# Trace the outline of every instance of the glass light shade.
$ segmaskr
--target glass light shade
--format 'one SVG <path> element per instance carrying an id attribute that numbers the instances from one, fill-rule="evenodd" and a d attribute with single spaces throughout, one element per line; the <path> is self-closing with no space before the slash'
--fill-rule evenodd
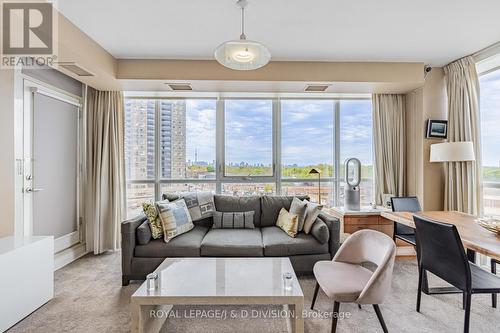
<path id="1" fill-rule="evenodd" d="M 267 48 L 262 44 L 258 42 L 243 39 L 241 40 L 234 40 L 226 42 L 217 47 L 215 51 L 215 58 L 220 64 L 228 68 L 236 70 L 254 70 L 263 67 L 270 61 L 271 55 Z"/>

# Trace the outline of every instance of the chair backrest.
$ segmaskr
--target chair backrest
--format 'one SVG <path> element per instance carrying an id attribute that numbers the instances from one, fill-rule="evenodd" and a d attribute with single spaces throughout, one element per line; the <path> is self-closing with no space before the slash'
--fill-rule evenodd
<path id="1" fill-rule="evenodd" d="M 410 196 L 406 197 L 391 197 L 391 201 L 392 211 L 395 212 L 416 212 L 421 211 L 421 207 L 417 197 L 413 196 Z"/>
<path id="2" fill-rule="evenodd" d="M 408 197 L 391 197 L 391 204 L 393 212 L 416 212 L 421 211 L 421 207 L 417 197 L 415 196 L 410 196 Z M 414 234 L 414 230 L 411 228 L 395 222 L 395 229 L 394 231 L 396 235 L 407 234 Z"/>
<path id="3" fill-rule="evenodd" d="M 465 291 L 470 290 L 471 284 L 471 274 L 469 265 L 462 242 L 457 229 L 454 225 L 435 221 L 418 216 L 414 216 L 414 220 L 416 228 L 417 248 L 417 253 L 419 253 L 419 262 L 422 268 L 432 273 L 458 288 Z"/>
<path id="4" fill-rule="evenodd" d="M 393 268 L 396 251 L 396 247 L 394 241 L 386 235 L 378 231 L 366 229 L 355 232 L 349 237 L 346 240 L 339 249 L 332 261 L 342 262 L 360 265 L 365 262 L 370 262 L 377 265 L 376 269 L 360 295 L 357 302 L 365 304 L 378 304 L 382 303 L 391 286 Z"/>

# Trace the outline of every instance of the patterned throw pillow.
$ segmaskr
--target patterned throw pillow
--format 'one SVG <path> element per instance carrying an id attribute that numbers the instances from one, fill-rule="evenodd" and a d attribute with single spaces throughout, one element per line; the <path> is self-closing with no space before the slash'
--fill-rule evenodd
<path id="1" fill-rule="evenodd" d="M 144 202 L 142 205 L 143 211 L 146 216 L 148 220 L 150 225 L 151 233 L 153 239 L 158 239 L 162 237 L 163 235 L 163 229 L 161 221 L 159 218 L 158 212 L 154 203 L 150 202 Z M 162 202 L 168 202 L 168 200 L 166 200 Z"/>
<path id="2" fill-rule="evenodd" d="M 214 214 L 213 225 L 213 229 L 254 229 L 254 211 L 242 212 L 220 212 L 216 211 Z"/>
<path id="3" fill-rule="evenodd" d="M 289 213 L 290 212 L 292 214 L 296 214 L 298 217 L 298 231 L 302 231 L 304 226 L 305 219 L 306 213 L 307 203 L 301 200 L 296 197 L 294 197 L 291 204 Z"/>
<path id="4" fill-rule="evenodd" d="M 167 193 L 163 194 L 163 199 L 166 199 L 170 201 L 174 201 L 180 199 L 184 199 L 190 214 L 192 221 L 198 221 L 210 217 L 212 217 L 215 210 L 214 197 L 213 193 L 209 192 L 183 192 L 179 193 Z"/>
<path id="5" fill-rule="evenodd" d="M 194 225 L 191 219 L 186 203 L 183 198 L 176 201 L 164 203 L 165 202 L 157 202 L 156 205 L 163 228 L 164 232 L 164 238 L 165 242 L 168 242 L 175 237 L 179 235 L 187 232 L 193 229 Z"/>
<path id="6" fill-rule="evenodd" d="M 323 206 L 317 203 L 313 203 L 306 200 L 303 201 L 306 202 L 307 207 L 306 208 L 306 213 L 304 225 L 303 230 L 306 234 L 309 234 L 315 221 L 319 214 L 321 209 L 323 208 Z"/>
<path id="7" fill-rule="evenodd" d="M 295 237 L 298 231 L 298 218 L 297 214 L 292 214 L 288 212 L 284 207 L 280 211 L 276 224 L 279 227 L 286 232 L 289 236 L 294 237 Z"/>

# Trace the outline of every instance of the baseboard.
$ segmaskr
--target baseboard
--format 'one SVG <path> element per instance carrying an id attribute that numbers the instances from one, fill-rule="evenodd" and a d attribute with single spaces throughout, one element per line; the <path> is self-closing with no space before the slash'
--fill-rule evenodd
<path id="1" fill-rule="evenodd" d="M 81 243 L 73 246 L 65 250 L 59 252 L 54 255 L 54 270 L 57 270 L 65 266 L 79 258 L 87 254 L 86 245 Z"/>

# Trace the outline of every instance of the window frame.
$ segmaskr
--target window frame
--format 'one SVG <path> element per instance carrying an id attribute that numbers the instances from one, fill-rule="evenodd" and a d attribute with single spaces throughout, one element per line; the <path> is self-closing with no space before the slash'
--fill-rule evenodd
<path id="1" fill-rule="evenodd" d="M 155 149 L 154 165 L 155 175 L 154 179 L 145 180 L 141 179 L 126 179 L 126 184 L 154 184 L 155 192 L 155 200 L 161 200 L 161 184 L 214 183 L 217 194 L 221 194 L 223 185 L 227 183 L 270 183 L 274 185 L 276 195 L 280 195 L 282 191 L 282 183 L 298 183 L 316 181 L 312 178 L 290 178 L 282 176 L 282 158 L 281 154 L 282 148 L 282 117 L 281 102 L 288 100 L 332 100 L 334 105 L 333 116 L 333 172 L 332 177 L 322 177 L 320 181 L 332 183 L 332 191 L 333 205 L 337 206 L 340 201 L 340 184 L 342 180 L 339 172 L 342 161 L 340 161 L 340 100 L 370 100 L 371 96 L 365 94 L 344 96 L 326 96 L 294 94 L 286 96 L 263 94 L 238 94 L 226 96 L 222 94 L 196 94 L 200 96 L 182 94 L 181 96 L 162 96 L 161 94 L 144 92 L 139 94 L 135 93 L 125 94 L 124 100 L 134 100 L 141 99 L 156 100 L 155 109 Z M 160 151 L 160 129 L 161 125 L 160 100 L 216 100 L 215 121 L 215 179 L 169 179 L 161 178 Z M 270 100 L 272 104 L 272 176 L 225 176 L 225 139 L 226 135 L 225 128 L 225 100 Z"/>

